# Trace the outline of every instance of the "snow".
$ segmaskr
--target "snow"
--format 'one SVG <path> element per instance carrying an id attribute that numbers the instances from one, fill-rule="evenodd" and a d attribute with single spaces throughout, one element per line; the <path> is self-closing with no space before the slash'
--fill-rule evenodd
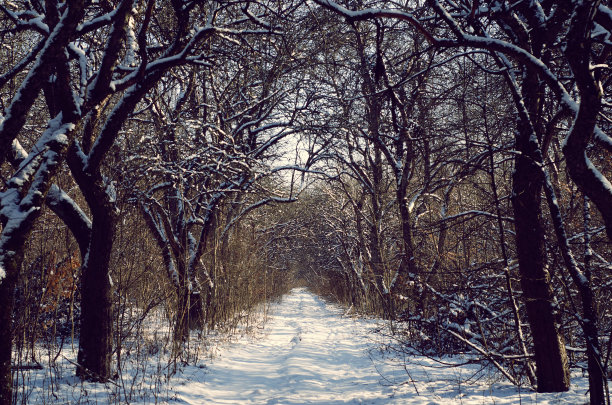
<path id="1" fill-rule="evenodd" d="M 71 206 L 73 211 L 79 216 L 81 221 L 84 223 L 91 229 L 92 224 L 91 221 L 87 215 L 69 195 L 61 189 L 54 183 L 50 188 L 47 195 L 48 201 L 52 204 L 58 204 L 62 202 Z"/>
<path id="2" fill-rule="evenodd" d="M 43 17 L 39 16 L 28 21 L 28 25 L 30 25 L 37 28 L 42 32 L 47 33 L 49 33 L 49 29 L 48 25 L 43 22 Z"/>
<path id="3" fill-rule="evenodd" d="M 138 51 L 138 44 L 136 36 L 134 29 L 136 24 L 132 15 L 128 16 L 128 23 L 126 29 L 127 43 L 127 47 L 125 59 L 125 64 L 128 66 L 133 66 L 136 62 L 136 54 Z"/>
<path id="4" fill-rule="evenodd" d="M 596 168 L 586 154 L 586 150 L 584 153 L 584 158 L 588 169 L 592 174 L 599 182 L 609 196 L 612 196 L 612 185 L 608 179 Z"/>
<path id="5" fill-rule="evenodd" d="M 78 25 L 76 29 L 78 33 L 79 32 L 84 32 L 88 31 L 91 27 L 95 27 L 102 24 L 110 23 L 115 17 L 118 12 L 119 8 L 114 8 L 111 12 L 107 13 Z"/>
<path id="6" fill-rule="evenodd" d="M 164 353 L 148 343 L 150 358 L 146 370 L 133 368 L 131 359 L 124 360 L 123 373 L 117 382 L 109 384 L 81 383 L 74 377 L 70 363 L 54 366 L 55 370 L 63 370 L 63 376 L 53 376 L 54 394 L 44 394 L 50 370 L 20 371 L 20 392 L 28 395 L 28 403 L 123 403 L 126 396 L 120 391 L 130 389 L 129 404 L 158 404 L 240 404 L 452 404 L 575 404 L 588 402 L 586 377 L 574 372 L 571 391 L 563 393 L 545 394 L 535 393 L 524 387 L 518 388 L 500 379 L 498 374 L 477 365 L 458 365 L 467 359 L 459 357 L 442 359 L 449 367 L 434 359 L 406 354 L 392 349 L 398 346 L 378 331 L 385 330 L 385 324 L 381 320 L 346 317 L 343 309 L 299 287 L 269 308 L 265 327 L 256 333 L 245 334 L 230 343 L 226 342 L 216 347 L 216 356 L 209 357 L 211 348 L 191 365 L 181 366 L 168 383 L 158 370 L 169 370 Z M 76 352 L 66 343 L 61 358 L 74 360 Z M 152 376 L 139 388 L 137 371 Z"/>

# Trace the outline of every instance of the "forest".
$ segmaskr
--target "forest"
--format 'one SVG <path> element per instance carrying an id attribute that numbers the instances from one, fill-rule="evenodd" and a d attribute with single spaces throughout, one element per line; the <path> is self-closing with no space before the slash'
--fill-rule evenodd
<path id="1" fill-rule="evenodd" d="M 571 368 L 588 372 L 590 405 L 610 404 L 607 380 L 612 377 L 612 183 L 612 75 L 612 9 L 607 1 L 575 0 L 0 0 L 0 319 L 0 405 L 17 402 L 20 369 L 39 366 L 38 345 L 77 344 L 78 353 L 73 372 L 84 381 L 112 382 L 128 355 L 124 343 L 139 336 L 150 315 L 161 316 L 170 326 L 173 363 L 189 362 L 192 333 L 231 329 L 258 305 L 278 298 L 296 286 L 303 286 L 360 314 L 384 317 L 405 349 L 433 356 L 469 352 L 508 381 L 543 393 L 569 390 Z"/>

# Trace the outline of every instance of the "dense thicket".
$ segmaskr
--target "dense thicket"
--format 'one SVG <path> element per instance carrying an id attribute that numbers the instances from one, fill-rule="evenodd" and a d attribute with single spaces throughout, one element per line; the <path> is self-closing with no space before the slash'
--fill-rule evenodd
<path id="1" fill-rule="evenodd" d="M 570 366 L 588 369 L 591 404 L 605 404 L 612 346 L 609 299 L 612 222 L 608 64 L 612 15 L 607 2 L 503 1 L 235 1 L 171 0 L 61 1 L 17 0 L 0 4 L 0 154 L 3 183 L 0 199 L 0 327 L 0 363 L 0 404 L 12 401 L 12 360 L 36 356 L 36 342 L 79 338 L 77 373 L 83 379 L 107 381 L 120 369 L 123 342 L 151 312 L 162 311 L 173 326 L 173 358 L 187 360 L 190 331 L 233 325 L 250 307 L 282 294 L 298 281 L 355 309 L 387 318 L 405 349 L 434 354 L 465 352 L 493 366 L 515 385 L 527 382 L 542 392 L 568 390 Z"/>

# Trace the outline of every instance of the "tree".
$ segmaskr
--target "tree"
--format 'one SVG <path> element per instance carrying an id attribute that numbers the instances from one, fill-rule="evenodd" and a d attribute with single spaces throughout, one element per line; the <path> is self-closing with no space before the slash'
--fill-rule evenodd
<path id="1" fill-rule="evenodd" d="M 132 1 L 119 1 L 114 9 L 107 3 L 99 5 L 75 1 L 64 3 L 13 3 L 2 7 L 3 15 L 13 23 L 15 32 L 42 36 L 41 42 L 3 77 L 10 79 L 25 69 L 30 69 L 6 110 L 0 131 L 2 159 L 7 159 L 35 101 L 41 92 L 50 117 L 48 128 L 41 136 L 31 155 L 15 173 L 14 186 L 3 194 L 5 247 L 0 250 L 4 258 L 2 292 L 4 321 L 10 320 L 12 296 L 22 254 L 21 249 L 51 182 L 53 174 L 70 146 L 67 160 L 73 175 L 87 201 L 91 217 L 91 231 L 74 233 L 82 249 L 82 308 L 79 373 L 84 378 L 104 380 L 110 377 L 111 329 L 111 289 L 108 266 L 116 221 L 113 179 L 105 174 L 104 159 L 117 140 L 128 118 L 150 90 L 172 67 L 188 64 L 205 64 L 210 48 L 202 45 L 216 35 L 240 36 L 244 33 L 238 28 L 224 26 L 236 20 L 246 23 L 254 21 L 257 28 L 248 30 L 250 35 L 269 32 L 271 28 L 246 7 L 227 7 L 217 4 L 206 7 L 199 2 L 162 4 L 151 0 L 134 5 Z M 10 393 L 10 335 L 2 336 L 3 397 Z M 81 225 L 89 223 L 81 215 L 83 211 L 72 205 L 72 220 L 78 213 Z M 196 16 L 206 23 L 204 27 L 191 28 Z M 155 13 L 161 13 L 172 18 L 156 18 Z M 32 185 L 31 196 L 27 198 L 27 190 Z M 52 195 L 62 196 L 61 192 L 55 190 Z"/>
<path id="2" fill-rule="evenodd" d="M 59 166 L 74 135 L 78 118 L 79 100 L 69 87 L 70 70 L 66 48 L 77 25 L 83 15 L 83 3 L 78 1 L 66 2 L 61 12 L 58 4 L 50 4 L 45 21 L 46 29 L 40 46 L 35 48 L 35 53 L 25 57 L 25 63 L 19 63 L 7 76 L 15 76 L 33 62 L 21 84 L 4 112 L 4 118 L 0 124 L 0 158 L 2 162 L 6 161 L 20 133 L 41 89 L 50 76 L 55 75 L 57 88 L 63 96 L 61 105 L 54 109 L 49 108 L 50 119 L 26 159 L 12 175 L 7 187 L 0 197 L 0 220 L 3 226 L 0 247 L 0 322 L 5 326 L 0 333 L 0 402 L 8 403 L 12 401 L 11 359 L 12 345 L 12 313 L 14 302 L 14 292 L 23 258 L 23 246 L 40 211 L 53 177 Z M 21 16 L 3 6 L 3 13 L 18 22 Z"/>
<path id="3" fill-rule="evenodd" d="M 210 287 L 215 283 L 203 267 L 202 258 L 213 235 L 222 207 L 234 198 L 233 206 L 241 206 L 246 194 L 255 190 L 264 178 L 277 172 L 266 165 L 272 150 L 293 133 L 292 118 L 281 111 L 287 94 L 286 89 L 276 88 L 275 81 L 282 77 L 276 66 L 283 66 L 282 61 L 270 61 L 271 70 L 255 71 L 241 64 L 251 64 L 254 58 L 231 60 L 217 58 L 216 63 L 226 66 L 236 65 L 223 74 L 207 69 L 176 90 L 166 87 L 152 99 L 150 113 L 157 137 L 150 151 L 140 157 L 142 161 L 137 177 L 157 180 L 146 185 L 147 190 L 137 197 L 143 209 L 144 215 L 162 252 L 171 282 L 176 286 L 179 300 L 175 334 L 176 341 L 186 341 L 192 322 L 198 323 L 198 311 L 190 313 L 189 307 L 201 308 L 200 288 L 196 279 L 197 269 Z M 253 204 L 260 206 L 273 201 L 289 201 L 290 197 L 271 195 Z M 230 209 L 227 214 L 228 218 L 243 214 L 240 209 Z M 176 101 L 165 99 L 164 94 L 182 94 Z M 229 54 L 240 55 L 237 50 Z M 158 162 L 156 156 L 162 156 Z"/>
<path id="4" fill-rule="evenodd" d="M 594 31 L 596 18 L 602 28 L 609 26 L 607 8 L 596 3 L 565 3 L 559 7 L 547 1 L 520 5 L 516 10 L 504 2 L 496 3 L 495 8 L 479 8 L 479 3 L 467 4 L 428 2 L 431 11 L 445 23 L 434 28 L 430 26 L 431 19 L 419 19 L 422 9 L 411 10 L 371 8 L 360 11 L 351 11 L 331 1 L 319 1 L 318 3 L 342 15 L 350 22 L 378 18 L 389 18 L 404 21 L 424 35 L 432 46 L 444 48 L 470 47 L 487 50 L 498 59 L 508 78 L 517 109 L 517 150 L 514 200 L 521 278 L 535 341 L 536 362 L 538 366 L 538 390 L 566 390 L 570 381 L 561 337 L 555 327 L 552 291 L 545 266 L 544 233 L 541 216 L 532 208 L 540 206 L 540 197 L 545 180 L 540 167 L 552 134 L 550 130 L 559 119 L 569 119 L 568 114 L 576 114 L 572 127 L 566 140 L 564 151 L 571 176 L 587 195 L 595 196 L 601 203 L 600 211 L 606 222 L 609 203 L 605 178 L 584 154 L 588 139 L 594 132 L 602 145 L 610 145 L 609 137 L 596 127 L 596 116 L 600 108 L 597 84 L 602 72 L 594 73 L 586 66 L 595 66 L 608 52 L 598 53 L 599 47 L 592 47 L 600 31 Z M 580 93 L 580 102 L 576 102 L 566 90 L 561 75 L 569 70 L 573 71 Z M 547 99 L 547 90 L 561 109 L 546 124 L 542 107 Z M 602 403 L 601 388 L 591 387 L 591 403 Z M 557 47 L 566 27 L 569 39 L 568 46 L 563 51 Z M 508 60 L 514 60 L 524 76 L 519 80 L 514 77 L 515 67 Z M 549 359 L 557 359 L 555 367 L 545 363 Z M 554 351 L 549 353 L 550 341 L 556 342 Z M 535 302 L 541 303 L 545 307 L 535 309 Z"/>

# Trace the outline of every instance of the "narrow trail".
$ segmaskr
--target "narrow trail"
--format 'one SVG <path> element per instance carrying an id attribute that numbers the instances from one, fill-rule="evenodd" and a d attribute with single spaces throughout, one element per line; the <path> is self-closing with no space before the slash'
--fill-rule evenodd
<path id="1" fill-rule="evenodd" d="M 301 288 L 284 297 L 281 304 L 275 305 L 266 325 L 266 335 L 258 339 L 236 343 L 215 358 L 203 380 L 174 388 L 180 402 L 191 404 L 213 403 L 220 404 L 250 403 L 257 404 L 326 404 L 371 403 L 384 398 L 388 400 L 391 393 L 380 384 L 381 379 L 367 353 L 372 343 L 367 338 L 368 329 L 366 320 L 358 324 L 353 320 L 342 316 L 342 311 Z"/>
<path id="2" fill-rule="evenodd" d="M 456 367 L 441 367 L 433 360 L 423 357 L 385 356 L 373 338 L 381 335 L 371 333 L 372 329 L 380 326 L 380 321 L 345 317 L 342 310 L 303 289 L 295 289 L 279 303 L 272 306 L 263 336 L 242 338 L 226 347 L 203 369 L 188 367 L 173 379 L 169 404 L 323 404 L 327 405 L 348 404 L 399 404 L 418 405 L 455 404 L 469 405 L 484 404 L 576 404 L 588 402 L 585 377 L 573 372 L 573 387 L 568 393 L 538 394 L 526 388 L 520 389 L 500 380 L 496 374 L 475 364 Z"/>

